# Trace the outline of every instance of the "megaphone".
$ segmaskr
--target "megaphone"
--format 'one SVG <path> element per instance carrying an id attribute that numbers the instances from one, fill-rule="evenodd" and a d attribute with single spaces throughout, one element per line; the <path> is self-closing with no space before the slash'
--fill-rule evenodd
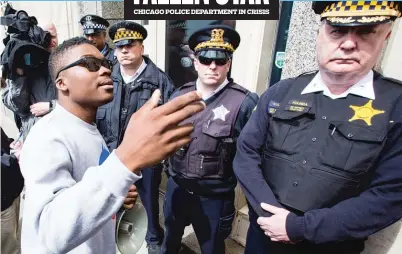
<path id="1" fill-rule="evenodd" d="M 122 254 L 133 254 L 138 252 L 141 248 L 144 243 L 147 230 L 148 223 L 147 216 L 145 208 L 142 204 L 139 197 L 138 197 L 136 202 L 133 208 L 129 210 L 123 210 L 118 213 L 116 217 L 117 221 L 116 226 L 116 243 L 118 251 Z"/>

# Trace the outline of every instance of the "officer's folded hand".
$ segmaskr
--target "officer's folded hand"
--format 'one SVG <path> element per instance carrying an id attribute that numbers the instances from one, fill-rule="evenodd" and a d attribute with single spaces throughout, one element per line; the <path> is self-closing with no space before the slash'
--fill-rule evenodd
<path id="1" fill-rule="evenodd" d="M 265 203 L 261 203 L 261 207 L 266 211 L 273 215 L 270 217 L 259 217 L 257 221 L 261 228 L 268 237 L 270 237 L 271 241 L 290 243 L 290 240 L 287 233 L 286 228 L 286 219 L 290 212 L 285 209 L 276 207 Z"/>
<path id="2" fill-rule="evenodd" d="M 127 195 L 124 201 L 123 207 L 126 209 L 132 209 L 137 199 L 138 195 L 138 193 L 135 185 L 132 185 L 129 190 Z"/>
<path id="3" fill-rule="evenodd" d="M 160 91 L 156 90 L 149 101 L 134 114 L 132 115 L 126 130 L 121 144 L 116 150 L 116 155 L 126 166 L 130 170 L 135 173 L 139 173 L 141 169 L 155 165 L 170 156 L 182 147 L 191 141 L 191 135 L 193 128 L 193 124 L 179 124 L 184 120 L 201 111 L 205 108 L 205 103 L 201 102 L 201 96 L 195 91 L 179 96 L 165 104 L 158 107 L 158 102 L 161 95 Z"/>

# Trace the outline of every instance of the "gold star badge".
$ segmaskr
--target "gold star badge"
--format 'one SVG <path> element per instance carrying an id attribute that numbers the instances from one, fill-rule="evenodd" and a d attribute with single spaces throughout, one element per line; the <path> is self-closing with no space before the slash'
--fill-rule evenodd
<path id="1" fill-rule="evenodd" d="M 371 126 L 371 120 L 373 116 L 380 114 L 382 114 L 386 111 L 381 110 L 377 110 L 372 107 L 372 100 L 371 100 L 362 106 L 358 106 L 350 105 L 350 109 L 351 107 L 354 111 L 354 115 L 350 120 L 349 118 L 349 122 L 356 120 L 361 120 L 365 121 L 368 126 Z"/>

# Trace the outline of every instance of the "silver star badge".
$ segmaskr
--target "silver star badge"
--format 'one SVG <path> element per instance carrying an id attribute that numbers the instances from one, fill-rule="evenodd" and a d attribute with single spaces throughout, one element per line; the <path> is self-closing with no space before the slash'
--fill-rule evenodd
<path id="1" fill-rule="evenodd" d="M 214 116 L 213 120 L 217 119 L 221 119 L 222 121 L 226 121 L 225 120 L 226 115 L 231 111 L 229 111 L 222 105 L 212 110 L 214 114 Z"/>

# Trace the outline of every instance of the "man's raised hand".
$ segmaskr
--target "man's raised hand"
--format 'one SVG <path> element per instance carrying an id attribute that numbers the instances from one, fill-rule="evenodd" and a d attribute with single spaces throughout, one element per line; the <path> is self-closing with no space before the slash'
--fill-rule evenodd
<path id="1" fill-rule="evenodd" d="M 160 91 L 156 90 L 146 104 L 133 114 L 126 129 L 122 143 L 116 150 L 116 154 L 121 161 L 134 173 L 138 173 L 142 169 L 157 164 L 191 141 L 191 135 L 193 128 L 192 124 L 179 124 L 184 120 L 201 111 L 205 108 L 205 104 L 201 100 L 201 96 L 196 92 L 190 92 L 180 96 L 161 106 L 157 107 L 159 99 L 161 95 Z"/>

